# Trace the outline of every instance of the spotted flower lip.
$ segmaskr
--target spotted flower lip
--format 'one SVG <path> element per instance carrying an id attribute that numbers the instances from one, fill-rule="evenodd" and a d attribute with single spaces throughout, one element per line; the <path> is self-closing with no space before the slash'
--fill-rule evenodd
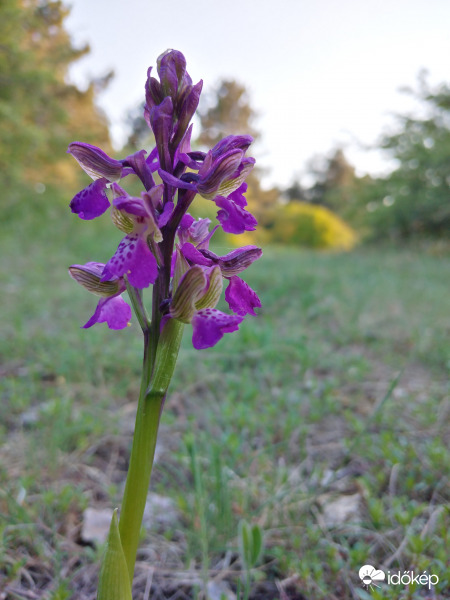
<path id="1" fill-rule="evenodd" d="M 148 244 L 149 236 L 156 242 L 162 241 L 160 226 L 166 224 L 173 208 L 173 203 L 167 203 L 162 213 L 158 215 L 154 206 L 159 202 L 162 192 L 162 186 L 157 186 L 148 192 L 144 192 L 140 198 L 125 196 L 119 196 L 114 201 L 114 205 L 117 210 L 127 216 L 127 224 L 133 228 L 121 241 L 115 253 L 105 266 L 103 279 L 108 279 L 112 275 L 118 277 L 127 276 L 128 280 L 132 286 L 141 289 L 145 288 L 154 283 L 158 276 L 158 263 Z"/>
<path id="2" fill-rule="evenodd" d="M 242 321 L 244 317 L 237 315 L 229 315 L 224 313 L 219 310 L 212 308 L 206 308 L 198 311 L 194 316 L 192 322 L 193 332 L 192 341 L 194 348 L 199 350 L 208 348 L 213 346 L 222 338 L 225 333 L 229 333 L 239 329 L 239 325 Z"/>
<path id="3" fill-rule="evenodd" d="M 216 206 L 220 209 L 217 214 L 217 219 L 226 233 L 239 234 L 249 231 L 253 231 L 256 229 L 257 221 L 253 215 L 244 208 L 247 204 L 244 194 L 247 189 L 247 185 L 244 181 L 240 187 L 233 192 L 227 197 L 219 196 L 214 199 Z"/>
<path id="4" fill-rule="evenodd" d="M 77 214 L 82 220 L 92 220 L 102 215 L 109 208 L 110 204 L 106 192 L 107 180 L 102 178 L 96 180 L 78 193 L 74 197 L 70 203 L 70 207 L 73 213 Z"/>

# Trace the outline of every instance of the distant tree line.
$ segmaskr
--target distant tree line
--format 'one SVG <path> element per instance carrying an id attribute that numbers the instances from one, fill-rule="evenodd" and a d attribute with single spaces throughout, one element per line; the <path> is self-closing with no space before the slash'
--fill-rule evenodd
<path id="1" fill-rule="evenodd" d="M 362 241 L 387 238 L 401 240 L 417 237 L 447 237 L 450 230 L 450 86 L 443 84 L 433 88 L 428 85 L 425 75 L 420 74 L 417 90 L 404 90 L 415 97 L 422 109 L 420 115 L 398 115 L 394 132 L 383 136 L 378 146 L 395 161 L 396 168 L 386 177 L 357 176 L 354 166 L 349 163 L 342 148 L 337 148 L 327 156 L 315 156 L 308 165 L 308 174 L 313 183 L 305 188 L 297 177 L 284 189 L 263 190 L 259 183 L 261 173 L 256 170 L 249 182 L 248 200 L 261 224 L 268 230 L 274 227 L 281 206 L 296 202 L 325 207 L 356 229 Z M 245 87 L 232 81 L 221 81 L 200 116 L 202 129 L 198 142 L 214 143 L 221 135 L 249 131 L 255 136 L 254 122 L 255 114 L 250 106 Z"/>
<path id="2" fill-rule="evenodd" d="M 341 227 L 346 225 L 357 231 L 360 240 L 394 239 L 404 240 L 421 236 L 442 238 L 448 236 L 450 221 L 450 87 L 445 84 L 431 87 L 422 73 L 415 90 L 408 89 L 421 107 L 420 115 L 398 115 L 394 132 L 382 136 L 379 147 L 394 160 L 396 167 L 385 177 L 359 177 L 341 148 L 336 148 L 327 156 L 313 157 L 307 168 L 308 179 L 313 182 L 306 188 L 297 177 L 287 187 L 266 189 L 261 185 L 262 171 L 257 167 L 248 179 L 247 197 L 250 209 L 258 219 L 265 241 L 312 244 L 318 246 L 334 231 L 339 239 L 350 239 Z M 1 0 L 0 5 L 0 165 L 3 208 L 12 208 L 24 193 L 35 194 L 50 186 L 64 191 L 61 197 L 67 198 L 67 188 L 77 189 L 79 172 L 73 161 L 68 160 L 65 153 L 68 143 L 78 138 L 109 150 L 108 121 L 96 105 L 97 94 L 110 82 L 111 73 L 90 82 L 86 90 L 82 91 L 67 81 L 68 70 L 71 64 L 89 51 L 89 47 L 75 48 L 63 24 L 69 11 L 60 0 Z M 199 110 L 200 130 L 193 142 L 194 148 L 212 147 L 223 135 L 249 133 L 258 141 L 261 136 L 255 123 L 257 118 L 245 86 L 233 80 L 222 80 L 209 92 Z M 153 140 L 139 108 L 130 115 L 129 151 L 152 146 Z M 317 228 L 315 232 L 308 232 L 308 227 Z M 292 240 L 283 231 L 291 231 Z"/>

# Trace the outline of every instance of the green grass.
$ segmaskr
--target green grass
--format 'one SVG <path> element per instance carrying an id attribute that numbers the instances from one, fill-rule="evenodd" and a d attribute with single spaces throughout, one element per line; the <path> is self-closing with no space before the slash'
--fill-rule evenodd
<path id="1" fill-rule="evenodd" d="M 367 563 L 395 570 L 429 571 L 440 576 L 436 594 L 450 598 L 449 575 L 445 572 L 448 544 L 448 417 L 449 317 L 446 303 L 450 271 L 448 257 L 430 255 L 415 249 L 361 248 L 347 254 L 324 254 L 292 249 L 265 249 L 263 258 L 252 266 L 245 279 L 259 292 L 263 305 L 259 317 L 246 319 L 239 333 L 226 336 L 213 350 L 194 351 L 188 326 L 162 422 L 161 453 L 153 475 L 152 491 L 172 499 L 178 516 L 172 523 L 156 522 L 143 535 L 137 571 L 136 598 L 143 598 L 149 564 L 155 567 L 153 591 L 169 596 L 177 586 L 201 595 L 201 579 L 221 574 L 238 596 L 246 596 L 244 570 L 239 554 L 238 525 L 243 518 L 264 531 L 264 554 L 252 575 L 251 598 L 279 598 L 276 582 L 288 579 L 287 592 L 305 598 L 422 598 L 424 589 L 386 586 L 368 596 L 358 578 L 359 567 Z M 87 330 L 78 328 L 92 315 L 96 300 L 69 279 L 65 269 L 72 263 L 108 259 L 119 238 L 106 217 L 98 222 L 81 222 L 57 205 L 24 213 L 22 220 L 2 223 L 0 276 L 3 286 L 0 350 L 0 590 L 6 589 L 6 599 L 27 598 L 95 598 L 95 577 L 100 550 L 79 544 L 82 511 L 88 506 L 112 507 L 119 505 L 130 443 L 131 403 L 137 398 L 142 344 L 137 324 L 121 332 L 111 332 L 103 325 Z M 347 508 L 356 502 L 346 521 L 336 515 L 338 507 Z M 178 582 L 193 572 L 198 575 L 194 586 Z"/>

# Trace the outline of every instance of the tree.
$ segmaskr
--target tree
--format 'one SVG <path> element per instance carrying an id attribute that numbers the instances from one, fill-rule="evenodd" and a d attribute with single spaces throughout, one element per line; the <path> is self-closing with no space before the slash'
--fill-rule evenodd
<path id="1" fill-rule="evenodd" d="M 295 185 L 284 192 L 288 198 L 298 201 L 304 201 L 328 208 L 361 232 L 365 225 L 367 213 L 366 208 L 368 192 L 368 187 L 371 187 L 371 180 L 370 176 L 357 177 L 354 166 L 349 162 L 342 148 L 338 147 L 327 155 L 319 155 L 312 158 L 308 166 L 308 173 L 314 182 L 309 188 L 296 190 Z M 298 196 L 293 199 L 290 195 L 296 192 Z M 298 195 L 302 191 L 302 196 Z"/>
<path id="2" fill-rule="evenodd" d="M 283 190 L 282 195 L 285 200 L 289 202 L 303 202 L 307 200 L 306 191 L 298 179 L 294 179 L 289 187 Z"/>
<path id="3" fill-rule="evenodd" d="M 214 90 L 207 97 L 206 106 L 200 107 L 199 112 L 202 130 L 198 138 L 198 143 L 209 148 L 213 146 L 226 135 L 250 134 L 256 141 L 260 136 L 259 132 L 252 126 L 257 115 L 250 105 L 248 93 L 244 86 L 233 80 L 222 80 Z"/>
<path id="4" fill-rule="evenodd" d="M 419 235 L 426 236 L 448 236 L 450 224 L 450 88 L 446 83 L 431 88 L 426 81 L 426 76 L 423 72 L 419 77 L 417 90 L 409 89 L 403 90 L 415 97 L 421 105 L 421 116 L 411 115 L 397 115 L 397 129 L 393 134 L 385 135 L 380 146 L 395 159 L 398 166 L 389 176 L 378 182 L 378 196 L 367 206 L 370 210 L 370 221 L 377 237 L 387 236 L 404 239 Z"/>
<path id="5" fill-rule="evenodd" d="M 108 83 L 110 75 L 90 83 L 86 91 L 81 91 L 75 86 L 66 83 L 67 72 L 70 65 L 89 51 L 89 47 L 74 48 L 64 27 L 64 20 L 69 12 L 59 0 L 3 0 L 0 4 L 0 36 L 1 42 L 0 65 L 0 170 L 2 174 L 3 199 L 11 203 L 17 190 L 38 183 L 61 185 L 76 178 L 76 166 L 67 160 L 65 153 L 68 143 L 79 138 L 108 146 L 109 138 L 106 119 L 95 106 L 95 98 L 99 90 Z"/>
<path id="6" fill-rule="evenodd" d="M 131 154 L 144 148 L 149 153 L 156 144 L 154 135 L 147 122 L 144 117 L 144 111 L 145 103 L 141 103 L 128 113 L 127 121 L 130 128 L 130 133 L 124 148 Z"/>
<path id="7" fill-rule="evenodd" d="M 314 180 L 314 184 L 309 189 L 307 193 L 307 197 L 310 203 L 324 205 L 333 210 L 340 213 L 344 212 L 348 205 L 353 200 L 352 195 L 355 185 L 356 180 L 355 169 L 348 161 L 342 148 L 338 148 L 329 156 L 317 156 L 312 159 L 309 164 L 309 171 Z"/>

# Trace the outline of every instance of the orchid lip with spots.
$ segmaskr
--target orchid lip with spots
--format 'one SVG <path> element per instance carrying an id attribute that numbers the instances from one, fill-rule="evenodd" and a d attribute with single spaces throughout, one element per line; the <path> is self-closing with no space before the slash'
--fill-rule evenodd
<path id="1" fill-rule="evenodd" d="M 110 329 L 119 330 L 130 326 L 132 310 L 144 336 L 144 357 L 141 388 L 132 453 L 119 523 L 111 525 L 111 544 L 120 560 L 107 554 L 103 564 L 114 563 L 120 578 L 126 578 L 131 586 L 142 518 L 150 477 L 160 414 L 175 365 L 184 326 L 191 325 L 193 347 L 202 351 L 217 344 L 225 334 L 237 331 L 247 315 L 255 315 L 261 303 L 257 293 L 240 277 L 262 253 L 259 247 L 248 245 L 220 256 L 208 248 L 219 226 L 228 234 L 241 234 L 255 229 L 257 223 L 247 206 L 245 180 L 256 162 L 247 152 L 253 140 L 250 135 L 229 135 L 206 152 L 191 149 L 192 119 L 198 106 L 203 81 L 194 84 L 186 69 L 186 59 L 180 51 L 168 50 L 157 59 L 157 77 L 149 67 L 145 87 L 144 118 L 154 134 L 155 147 L 149 151 L 141 150 L 119 159 L 111 157 L 97 146 L 77 141 L 70 143 L 68 151 L 93 181 L 75 195 L 70 204 L 71 211 L 84 220 L 96 219 L 109 212 L 112 222 L 124 235 L 118 246 L 100 261 L 73 265 L 68 269 L 72 278 L 90 292 L 101 297 L 94 311 L 83 328 L 105 322 Z M 217 206 L 217 223 L 213 226 L 209 219 L 193 219 L 188 210 L 198 194 Z M 112 581 L 108 566 L 101 570 L 98 600 L 106 599 Z M 131 196 L 126 189 L 129 174 L 141 181 L 141 195 Z M 229 312 L 217 309 L 224 285 Z M 150 289 L 152 298 L 147 308 L 145 295 Z M 122 296 L 128 291 L 129 304 Z"/>

